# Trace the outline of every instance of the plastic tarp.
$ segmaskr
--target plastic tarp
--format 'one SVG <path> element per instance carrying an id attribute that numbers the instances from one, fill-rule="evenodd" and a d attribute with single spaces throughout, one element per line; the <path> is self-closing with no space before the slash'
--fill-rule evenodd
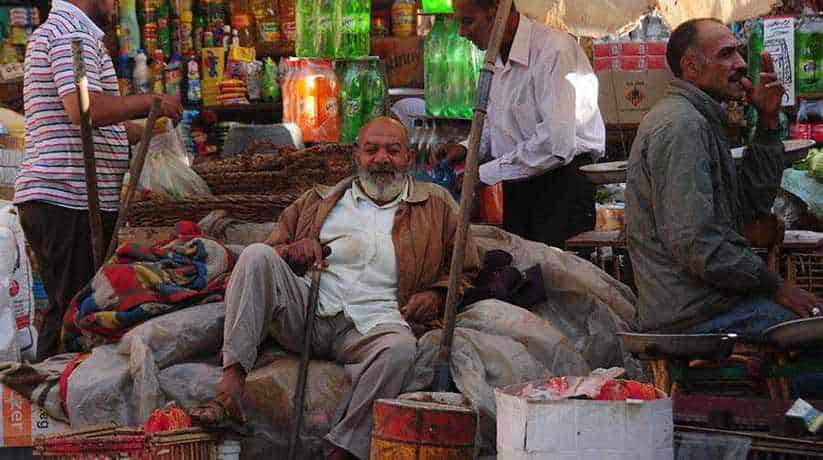
<path id="1" fill-rule="evenodd" d="M 600 37 L 627 32 L 634 28 L 638 19 L 643 15 L 654 10 L 659 11 L 665 23 L 672 29 L 683 22 L 695 18 L 712 17 L 727 23 L 738 21 L 766 14 L 777 1 L 773 0 L 588 0 L 584 1 L 570 0 L 514 0 L 518 10 L 535 20 L 579 36 Z"/>
<path id="2" fill-rule="evenodd" d="M 807 171 L 799 171 L 788 167 L 783 173 L 781 188 L 795 197 L 799 198 L 807 207 L 809 212 L 818 217 L 823 217 L 823 185 L 821 181 L 809 175 Z"/>

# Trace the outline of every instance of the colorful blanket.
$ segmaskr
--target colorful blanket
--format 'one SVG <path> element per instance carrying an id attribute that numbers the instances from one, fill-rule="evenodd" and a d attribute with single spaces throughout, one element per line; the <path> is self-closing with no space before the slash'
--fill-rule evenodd
<path id="1" fill-rule="evenodd" d="M 89 287 L 75 296 L 64 319 L 63 341 L 70 350 L 82 349 L 97 343 L 116 341 L 131 328 L 151 318 L 196 304 L 221 300 L 234 264 L 234 255 L 219 241 L 203 236 L 195 224 L 188 223 L 178 225 L 178 233 L 174 240 L 152 247 L 126 243 L 120 246 L 113 257 L 99 270 L 92 280 Z"/>

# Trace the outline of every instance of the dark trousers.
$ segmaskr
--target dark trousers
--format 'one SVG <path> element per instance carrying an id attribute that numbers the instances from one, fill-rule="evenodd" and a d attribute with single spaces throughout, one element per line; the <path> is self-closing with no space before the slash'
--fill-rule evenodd
<path id="1" fill-rule="evenodd" d="M 566 240 L 578 234 L 595 228 L 595 187 L 579 170 L 580 166 L 591 163 L 591 156 L 585 153 L 579 155 L 569 164 L 536 177 L 522 181 L 504 182 L 504 209 L 503 228 L 507 231 L 527 239 L 563 249 Z"/>
<path id="2" fill-rule="evenodd" d="M 46 312 L 38 312 L 34 322 L 38 330 L 37 362 L 63 351 L 60 342 L 60 335 L 63 317 L 74 295 L 82 289 L 94 275 L 94 270 L 88 212 L 84 210 L 74 210 L 41 202 L 34 201 L 21 204 L 17 206 L 23 230 L 40 268 L 40 275 L 49 300 Z M 101 212 L 105 246 L 110 241 L 116 219 L 117 213 Z"/>

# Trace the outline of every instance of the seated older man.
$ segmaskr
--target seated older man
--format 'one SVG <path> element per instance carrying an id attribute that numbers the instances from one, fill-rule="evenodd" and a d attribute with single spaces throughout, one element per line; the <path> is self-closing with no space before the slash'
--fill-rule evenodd
<path id="1" fill-rule="evenodd" d="M 638 315 L 643 330 L 659 332 L 734 332 L 756 338 L 768 327 L 796 318 L 809 316 L 823 301 L 808 292 L 780 278 L 750 247 L 743 230 L 757 219 L 769 213 L 782 177 L 784 148 L 778 137 L 778 119 L 783 91 L 768 53 L 763 53 L 760 81 L 756 86 L 746 77 L 747 66 L 739 52 L 735 37 L 726 26 L 712 19 L 688 21 L 671 33 L 666 56 L 675 77 L 666 94 L 642 121 L 629 160 L 626 192 L 628 245 L 639 293 Z M 749 144 L 739 172 L 731 155 L 727 120 L 722 102 L 747 98 L 760 111 L 757 133 Z"/>
<path id="2" fill-rule="evenodd" d="M 298 353 L 302 347 L 309 278 L 304 274 L 313 263 L 325 268 L 319 284 L 318 316 L 311 337 L 314 356 L 326 358 L 344 364 L 354 387 L 342 415 L 326 438 L 330 458 L 369 458 L 372 404 L 375 399 L 397 397 L 412 371 L 417 343 L 408 323 L 426 323 L 442 315 L 452 248 L 457 225 L 456 207 L 446 191 L 435 185 L 415 182 L 409 174 L 413 162 L 406 133 L 399 121 L 380 117 L 363 126 L 353 155 L 358 174 L 330 188 L 317 187 L 305 194 L 282 213 L 276 228 L 266 243 L 249 246 L 240 257 L 227 291 L 223 354 L 223 376 L 217 398 L 191 413 L 201 425 L 219 425 L 229 422 L 245 423 L 241 404 L 245 377 L 254 365 L 260 343 L 270 334 L 285 349 Z M 479 257 L 470 239 L 464 276 L 477 269 Z M 333 250 L 323 261 L 323 243 Z"/>

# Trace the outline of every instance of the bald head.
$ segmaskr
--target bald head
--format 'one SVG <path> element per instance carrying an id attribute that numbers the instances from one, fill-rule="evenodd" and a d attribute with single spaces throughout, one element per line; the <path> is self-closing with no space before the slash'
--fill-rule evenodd
<path id="1" fill-rule="evenodd" d="M 402 143 L 405 148 L 409 148 L 409 139 L 406 130 L 402 123 L 390 117 L 377 117 L 364 124 L 359 132 L 358 143 L 361 147 L 365 144 L 363 139 L 370 138 L 377 136 L 384 139 L 393 138 L 398 142 Z"/>

